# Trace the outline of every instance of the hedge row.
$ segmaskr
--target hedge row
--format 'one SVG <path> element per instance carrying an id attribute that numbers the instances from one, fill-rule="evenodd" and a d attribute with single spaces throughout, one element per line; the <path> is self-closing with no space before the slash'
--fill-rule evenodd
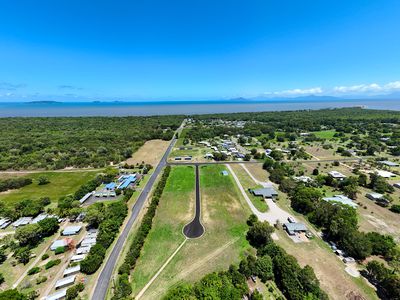
<path id="1" fill-rule="evenodd" d="M 171 167 L 167 166 L 164 171 L 162 176 L 155 190 L 151 201 L 148 209 L 143 219 L 139 229 L 131 244 L 125 259 L 124 263 L 120 266 L 119 271 L 120 276 L 118 278 L 116 287 L 114 293 L 113 299 L 122 299 L 130 295 L 131 290 L 126 283 L 131 270 L 135 267 L 137 259 L 140 257 L 140 253 L 146 238 L 152 226 L 152 222 L 156 212 L 156 210 L 170 173 Z"/>
<path id="2" fill-rule="evenodd" d="M 102 263 L 105 257 L 106 251 L 113 242 L 116 237 L 123 222 L 127 214 L 127 206 L 126 201 L 122 200 L 117 202 L 112 203 L 106 207 L 105 216 L 99 227 L 99 232 L 97 237 L 97 241 L 96 245 L 91 248 L 88 254 L 85 259 L 81 261 L 81 271 L 86 274 L 92 274 L 98 270 Z"/>

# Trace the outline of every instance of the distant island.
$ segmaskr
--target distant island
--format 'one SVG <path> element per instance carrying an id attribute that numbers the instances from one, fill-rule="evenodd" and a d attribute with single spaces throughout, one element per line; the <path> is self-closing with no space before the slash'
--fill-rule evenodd
<path id="1" fill-rule="evenodd" d="M 31 101 L 26 103 L 37 104 L 52 104 L 57 103 L 61 103 L 63 102 L 56 101 L 52 101 L 46 100 L 48 101 Z"/>

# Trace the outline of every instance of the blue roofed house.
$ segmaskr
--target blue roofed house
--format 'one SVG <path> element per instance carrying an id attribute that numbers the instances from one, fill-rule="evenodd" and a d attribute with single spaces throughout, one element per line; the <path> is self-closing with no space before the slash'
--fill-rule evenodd
<path id="1" fill-rule="evenodd" d="M 115 182 L 111 182 L 109 183 L 104 187 L 108 190 L 114 190 L 116 186 L 116 183 Z"/>
<path id="2" fill-rule="evenodd" d="M 118 189 L 126 189 L 128 186 L 136 181 L 136 174 L 132 175 L 130 175 L 125 178 L 120 184 L 118 187 Z"/>

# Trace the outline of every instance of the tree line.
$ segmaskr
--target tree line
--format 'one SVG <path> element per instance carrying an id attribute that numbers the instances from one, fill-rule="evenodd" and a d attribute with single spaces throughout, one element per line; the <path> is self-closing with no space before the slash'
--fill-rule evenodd
<path id="1" fill-rule="evenodd" d="M 62 169 L 66 167 L 105 167 L 111 162 L 117 163 L 130 157 L 146 140 L 157 139 L 170 140 L 183 120 L 183 116 L 155 116 L 153 117 L 73 117 L 63 118 L 59 117 L 51 118 L 0 118 L 0 127 L 8 134 L 3 134 L 0 138 L 0 170 L 15 169 Z"/>

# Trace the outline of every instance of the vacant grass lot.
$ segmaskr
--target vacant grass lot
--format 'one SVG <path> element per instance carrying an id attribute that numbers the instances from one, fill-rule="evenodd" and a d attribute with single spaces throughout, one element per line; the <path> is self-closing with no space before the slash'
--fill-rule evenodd
<path id="1" fill-rule="evenodd" d="M 246 221 L 250 212 L 245 202 L 241 197 L 231 176 L 222 176 L 221 171 L 226 169 L 222 165 L 202 166 L 200 170 L 202 205 L 202 222 L 205 227 L 205 234 L 200 238 L 188 241 L 144 294 L 142 299 L 159 299 L 164 295 L 168 288 L 183 281 L 195 281 L 207 274 L 214 271 L 226 269 L 233 263 L 237 263 L 244 252 L 250 248 L 245 238 L 245 233 L 247 229 Z M 151 233 L 152 237 L 156 234 L 157 238 L 148 239 L 145 245 L 146 253 L 139 259 L 139 263 L 133 275 L 133 286 L 135 295 L 142 288 L 151 277 L 146 274 L 155 273 L 184 239 L 181 233 L 182 228 L 185 223 L 180 220 L 189 221 L 194 212 L 194 171 L 191 171 L 193 175 L 192 195 L 191 204 L 182 205 L 182 201 L 176 200 L 178 194 L 180 199 L 181 192 L 179 188 L 179 177 L 171 176 L 167 185 L 170 196 L 166 193 L 164 194 L 157 212 L 156 221 Z M 179 224 L 179 226 L 168 225 L 162 229 L 158 225 L 162 224 L 160 218 L 167 219 L 173 224 Z M 181 209 L 170 209 L 164 202 L 170 201 L 169 205 Z M 171 236 L 173 237 L 174 245 L 169 245 Z M 176 175 L 176 166 L 172 174 Z M 168 248 L 162 246 L 168 244 Z M 157 265 L 153 262 L 157 260 Z"/>
<path id="2" fill-rule="evenodd" d="M 194 168 L 190 166 L 183 166 L 181 167 L 173 167 L 168 180 L 153 223 L 153 227 L 148 236 L 142 251 L 141 256 L 132 275 L 132 287 L 135 294 L 144 286 L 185 238 L 182 233 L 183 226 L 190 221 L 194 212 L 195 190 L 195 179 Z"/>
<path id="3" fill-rule="evenodd" d="M 42 197 L 50 197 L 51 201 L 55 202 L 62 196 L 75 192 L 80 186 L 96 176 L 98 172 L 94 171 L 85 171 L 73 172 L 67 171 L 69 172 L 48 172 L 27 174 L 26 177 L 33 179 L 33 183 L 31 184 L 16 190 L 11 190 L 0 193 L 0 201 L 6 204 L 11 204 L 24 199 L 38 199 Z M 37 177 L 44 176 L 49 179 L 50 183 L 43 185 L 38 185 Z"/>
<path id="4" fill-rule="evenodd" d="M 329 139 L 333 138 L 333 137 L 336 132 L 335 130 L 324 130 L 320 131 L 312 132 L 316 137 L 324 139 Z"/>

